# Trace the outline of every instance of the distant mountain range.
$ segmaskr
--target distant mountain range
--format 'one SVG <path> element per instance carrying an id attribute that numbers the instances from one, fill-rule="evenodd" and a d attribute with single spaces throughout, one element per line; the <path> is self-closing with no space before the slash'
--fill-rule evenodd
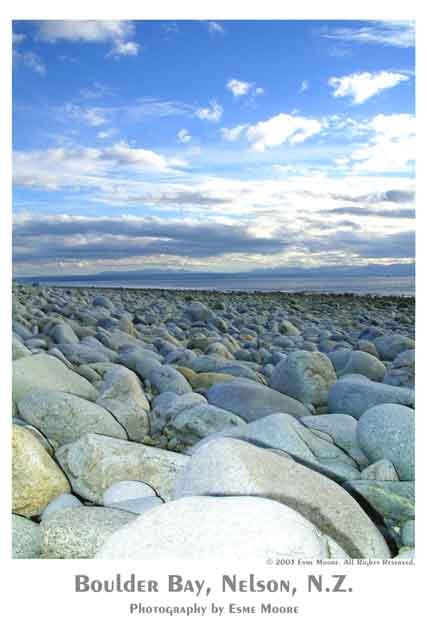
<path id="1" fill-rule="evenodd" d="M 396 277 L 415 276 L 415 263 L 409 264 L 373 265 L 355 267 L 347 266 L 308 268 L 288 268 L 258 269 L 250 271 L 233 273 L 227 272 L 159 271 L 144 270 L 120 271 L 106 271 L 93 274 L 77 275 L 21 276 L 14 277 L 14 281 L 21 282 L 35 281 L 42 282 L 78 282 L 129 281 L 144 281 L 157 279 L 168 280 L 172 282 L 180 282 L 211 279 L 232 280 L 255 278 L 290 278 L 323 278 L 331 277 L 336 278 L 357 277 Z"/>

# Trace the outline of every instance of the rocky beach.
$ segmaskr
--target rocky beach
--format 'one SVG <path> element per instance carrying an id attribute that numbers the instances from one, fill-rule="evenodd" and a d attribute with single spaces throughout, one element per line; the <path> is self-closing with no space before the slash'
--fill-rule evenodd
<path id="1" fill-rule="evenodd" d="M 415 298 L 324 294 L 77 288 L 13 285 L 13 428 L 12 441 L 13 471 L 13 558 L 83 558 L 151 560 L 172 558 L 194 560 L 230 559 L 266 562 L 265 558 L 353 558 L 406 559 L 414 557 L 414 442 Z"/>

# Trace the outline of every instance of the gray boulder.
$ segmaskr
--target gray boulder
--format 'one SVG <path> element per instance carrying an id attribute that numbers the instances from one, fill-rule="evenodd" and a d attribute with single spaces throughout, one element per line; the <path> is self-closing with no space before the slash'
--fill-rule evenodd
<path id="1" fill-rule="evenodd" d="M 164 504 L 164 502 L 160 497 L 156 496 L 148 496 L 137 498 L 119 501 L 117 501 L 111 504 L 111 508 L 112 508 L 131 513 L 138 515 L 140 515 L 154 508 Z"/>
<path id="2" fill-rule="evenodd" d="M 150 428 L 149 414 L 150 410 L 150 406 L 142 388 L 140 381 L 136 374 L 123 366 L 117 365 L 106 372 L 102 383 L 99 388 L 99 394 L 96 403 L 108 410 L 125 429 L 130 440 L 141 442 L 149 434 Z"/>
<path id="3" fill-rule="evenodd" d="M 53 340 L 57 343 L 79 344 L 79 338 L 75 333 L 71 326 L 64 322 L 59 323 L 55 324 L 53 328 L 49 331 L 49 335 L 53 338 Z"/>
<path id="4" fill-rule="evenodd" d="M 300 422 L 311 429 L 329 435 L 332 439 L 335 445 L 342 449 L 362 468 L 366 467 L 370 464 L 368 459 L 358 444 L 357 435 L 357 420 L 350 415 L 340 414 L 323 414 L 325 415 L 307 416 L 299 418 Z"/>
<path id="5" fill-rule="evenodd" d="M 322 533 L 331 537 L 352 557 L 389 557 L 390 553 L 384 539 L 368 517 L 354 499 L 336 483 L 322 475 L 285 457 L 250 444 L 229 438 L 216 438 L 199 449 L 191 458 L 187 466 L 177 480 L 174 491 L 174 497 L 178 498 L 197 495 L 249 495 L 273 499 L 289 506 L 311 521 Z"/>
<path id="6" fill-rule="evenodd" d="M 376 338 L 374 342 L 380 357 L 382 360 L 391 361 L 395 359 L 401 352 L 415 348 L 415 341 L 409 337 L 399 334 L 394 334 L 392 335 L 387 335 Z"/>
<path id="7" fill-rule="evenodd" d="M 170 391 L 180 395 L 188 393 L 192 391 L 192 387 L 180 372 L 168 365 L 164 365 L 154 369 L 150 372 L 149 379 L 152 385 L 156 390 L 159 393 Z"/>
<path id="8" fill-rule="evenodd" d="M 73 442 L 86 433 L 97 433 L 127 440 L 127 435 L 124 429 L 106 409 L 94 403 L 70 394 L 52 391 L 37 391 L 24 396 L 18 403 L 19 414 L 28 422 L 36 427 L 49 439 L 61 445 Z"/>
<path id="9" fill-rule="evenodd" d="M 31 559 L 40 557 L 41 549 L 40 528 L 38 524 L 25 517 L 23 517 L 12 513 L 12 559 Z"/>
<path id="10" fill-rule="evenodd" d="M 95 503 L 102 504 L 104 493 L 114 483 L 124 480 L 138 480 L 151 485 L 158 495 L 165 499 L 169 499 L 177 475 L 188 462 L 189 456 L 141 444 L 95 434 L 89 434 L 72 443 L 59 448 L 56 452 L 56 457 L 67 475 L 75 493 Z"/>
<path id="11" fill-rule="evenodd" d="M 67 559 L 80 559 L 93 558 L 97 551 L 114 532 L 135 519 L 135 515 L 124 511 L 101 507 L 81 507 L 58 510 L 43 521 L 40 526 L 42 558 Z"/>
<path id="12" fill-rule="evenodd" d="M 413 389 L 415 384 L 415 349 L 411 349 L 406 351 L 401 352 L 387 368 L 384 379 L 384 383 L 395 386 L 401 386 L 408 387 Z"/>
<path id="13" fill-rule="evenodd" d="M 198 403 L 193 406 L 183 410 L 176 415 L 171 421 L 170 428 L 175 433 L 179 440 L 192 445 L 202 438 L 223 429 L 240 429 L 245 426 L 245 422 L 238 416 L 230 412 L 208 404 L 202 403 Z"/>
<path id="14" fill-rule="evenodd" d="M 149 497 L 155 497 L 156 494 L 153 488 L 145 482 L 137 481 L 120 481 L 113 484 L 104 492 L 103 501 L 104 506 L 112 506 L 117 502 L 132 500 Z"/>
<path id="15" fill-rule="evenodd" d="M 209 403 L 231 412 L 250 422 L 275 413 L 286 413 L 297 417 L 311 414 L 310 410 L 297 400 L 268 387 L 242 378 L 236 378 L 235 380 L 216 384 L 211 387 L 207 395 Z"/>
<path id="16" fill-rule="evenodd" d="M 336 374 L 331 362 L 327 356 L 319 352 L 297 350 L 290 353 L 286 360 L 279 362 L 274 369 L 271 382 L 273 388 L 282 393 L 295 398 L 305 405 L 321 406 L 326 404 L 330 387 L 336 382 Z"/>
<path id="17" fill-rule="evenodd" d="M 31 352 L 22 342 L 16 335 L 12 335 L 12 361 L 17 360 L 24 357 L 31 356 Z"/>
<path id="18" fill-rule="evenodd" d="M 63 493 L 50 502 L 44 510 L 40 517 L 42 521 L 51 515 L 56 511 L 67 508 L 75 508 L 83 506 L 80 500 L 75 496 L 69 493 Z"/>
<path id="19" fill-rule="evenodd" d="M 111 536 L 96 555 L 97 559 L 131 560 L 152 562 L 157 560 L 205 562 L 215 559 L 235 562 L 274 561 L 284 557 L 293 558 L 343 558 L 348 557 L 335 541 L 324 535 L 310 522 L 293 509 L 273 501 L 255 497 L 191 497 L 178 500 L 150 510 Z"/>
<path id="20" fill-rule="evenodd" d="M 359 420 L 357 429 L 358 443 L 369 459 L 373 462 L 386 458 L 393 464 L 401 480 L 413 480 L 415 471 L 415 412 L 407 407 L 395 404 L 381 404 L 366 411 Z"/>
<path id="21" fill-rule="evenodd" d="M 348 374 L 360 374 L 365 376 L 371 380 L 379 382 L 383 381 L 386 370 L 385 365 L 377 358 L 370 354 L 363 351 L 339 350 L 328 354 L 335 368 L 338 377 Z"/>
<path id="22" fill-rule="evenodd" d="M 151 434 L 160 433 L 168 426 L 179 413 L 198 404 L 207 404 L 207 400 L 201 395 L 192 392 L 180 395 L 172 392 L 165 392 L 155 397 L 153 401 L 153 407 L 150 416 Z"/>
<path id="23" fill-rule="evenodd" d="M 382 459 L 364 468 L 361 474 L 361 479 L 364 480 L 394 481 L 399 481 L 398 475 L 393 465 L 388 459 Z"/>
<path id="24" fill-rule="evenodd" d="M 377 405 L 388 403 L 393 403 L 413 407 L 415 403 L 415 395 L 412 390 L 374 382 L 363 376 L 355 374 L 342 377 L 331 387 L 328 398 L 328 409 L 329 413 L 343 413 L 358 418 L 369 409 Z"/>
<path id="25" fill-rule="evenodd" d="M 85 379 L 74 372 L 56 358 L 52 356 L 43 354 L 37 354 L 14 361 L 13 366 L 12 380 L 13 400 L 17 402 L 26 395 L 34 391 L 44 390 L 45 391 L 59 391 L 73 394 L 89 400 L 95 400 L 97 395 L 97 391 L 94 386 Z"/>

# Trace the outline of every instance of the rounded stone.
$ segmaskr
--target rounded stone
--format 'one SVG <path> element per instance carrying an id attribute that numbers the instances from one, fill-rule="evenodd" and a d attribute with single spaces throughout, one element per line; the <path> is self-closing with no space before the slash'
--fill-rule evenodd
<path id="1" fill-rule="evenodd" d="M 70 508 L 57 511 L 44 520 L 40 526 L 42 557 L 46 558 L 69 559 L 92 558 L 105 541 L 116 531 L 133 520 L 136 516 L 128 512 L 102 507 L 82 507 L 76 508 Z"/>
<path id="2" fill-rule="evenodd" d="M 51 438 L 62 445 L 75 441 L 81 436 L 87 433 L 97 433 L 123 439 L 127 439 L 126 431 L 104 407 L 73 395 L 61 392 L 48 391 L 44 392 L 40 391 L 25 395 L 18 403 L 19 414 L 31 424 L 37 427 L 47 438 Z"/>
<path id="3" fill-rule="evenodd" d="M 129 480 L 127 481 L 123 481 L 117 482 L 108 487 L 108 488 L 103 495 L 103 504 L 106 506 L 112 506 L 117 502 L 149 497 L 155 497 L 156 493 L 152 487 L 146 483 L 139 481 L 133 481 Z"/>
<path id="4" fill-rule="evenodd" d="M 48 504 L 41 515 L 41 519 L 42 521 L 58 510 L 66 508 L 76 508 L 82 506 L 82 502 L 75 496 L 69 493 L 64 493 L 58 496 Z"/>
<path id="5" fill-rule="evenodd" d="M 415 412 L 410 408 L 396 404 L 382 404 L 374 407 L 365 412 L 358 421 L 357 436 L 359 444 L 372 463 L 385 458 L 393 464 L 401 480 L 413 480 L 415 468 Z"/>
<path id="6" fill-rule="evenodd" d="M 329 358 L 324 353 L 298 350 L 289 354 L 286 360 L 279 362 L 273 371 L 271 383 L 273 388 L 282 393 L 292 397 L 307 405 L 311 404 L 317 406 L 326 404 L 330 387 L 336 382 L 336 376 L 334 368 Z"/>
<path id="7" fill-rule="evenodd" d="M 67 392 L 89 400 L 95 400 L 97 395 L 96 389 L 89 381 L 75 373 L 56 357 L 44 354 L 38 354 L 27 357 L 23 357 L 14 361 L 13 366 L 12 384 L 13 392 L 13 400 L 17 402 L 26 395 L 34 391 L 45 390 Z"/>
<path id="8" fill-rule="evenodd" d="M 330 353 L 329 357 L 334 366 L 338 377 L 348 374 L 360 374 L 365 376 L 371 380 L 379 382 L 383 381 L 386 370 L 385 365 L 377 358 L 370 354 L 363 351 L 353 351 L 344 349 Z"/>
<path id="9" fill-rule="evenodd" d="M 40 443 L 28 430 L 17 426 L 13 426 L 12 435 L 12 509 L 15 513 L 29 517 L 40 515 L 46 507 L 55 497 L 70 490 L 70 486 L 66 476 Z"/>
<path id="10" fill-rule="evenodd" d="M 174 501 L 150 510 L 110 537 L 96 555 L 97 559 L 166 560 L 204 561 L 216 558 L 238 561 L 274 560 L 283 557 L 315 558 L 348 557 L 338 545 L 325 536 L 305 518 L 291 508 L 271 500 L 254 497 L 191 497 Z"/>
<path id="11" fill-rule="evenodd" d="M 24 517 L 12 513 L 12 559 L 26 559 L 39 558 L 41 550 L 40 545 L 40 533 L 38 524 Z"/>

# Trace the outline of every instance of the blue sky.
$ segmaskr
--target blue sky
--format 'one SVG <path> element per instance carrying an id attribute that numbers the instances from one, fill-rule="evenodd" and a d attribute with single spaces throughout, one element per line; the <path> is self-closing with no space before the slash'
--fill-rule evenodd
<path id="1" fill-rule="evenodd" d="M 17 275 L 94 273 L 104 270 L 159 269 L 215 271 L 245 271 L 263 268 L 404 263 L 414 260 L 414 25 L 407 22 L 295 21 L 50 21 L 15 21 L 13 26 L 14 266 Z"/>

